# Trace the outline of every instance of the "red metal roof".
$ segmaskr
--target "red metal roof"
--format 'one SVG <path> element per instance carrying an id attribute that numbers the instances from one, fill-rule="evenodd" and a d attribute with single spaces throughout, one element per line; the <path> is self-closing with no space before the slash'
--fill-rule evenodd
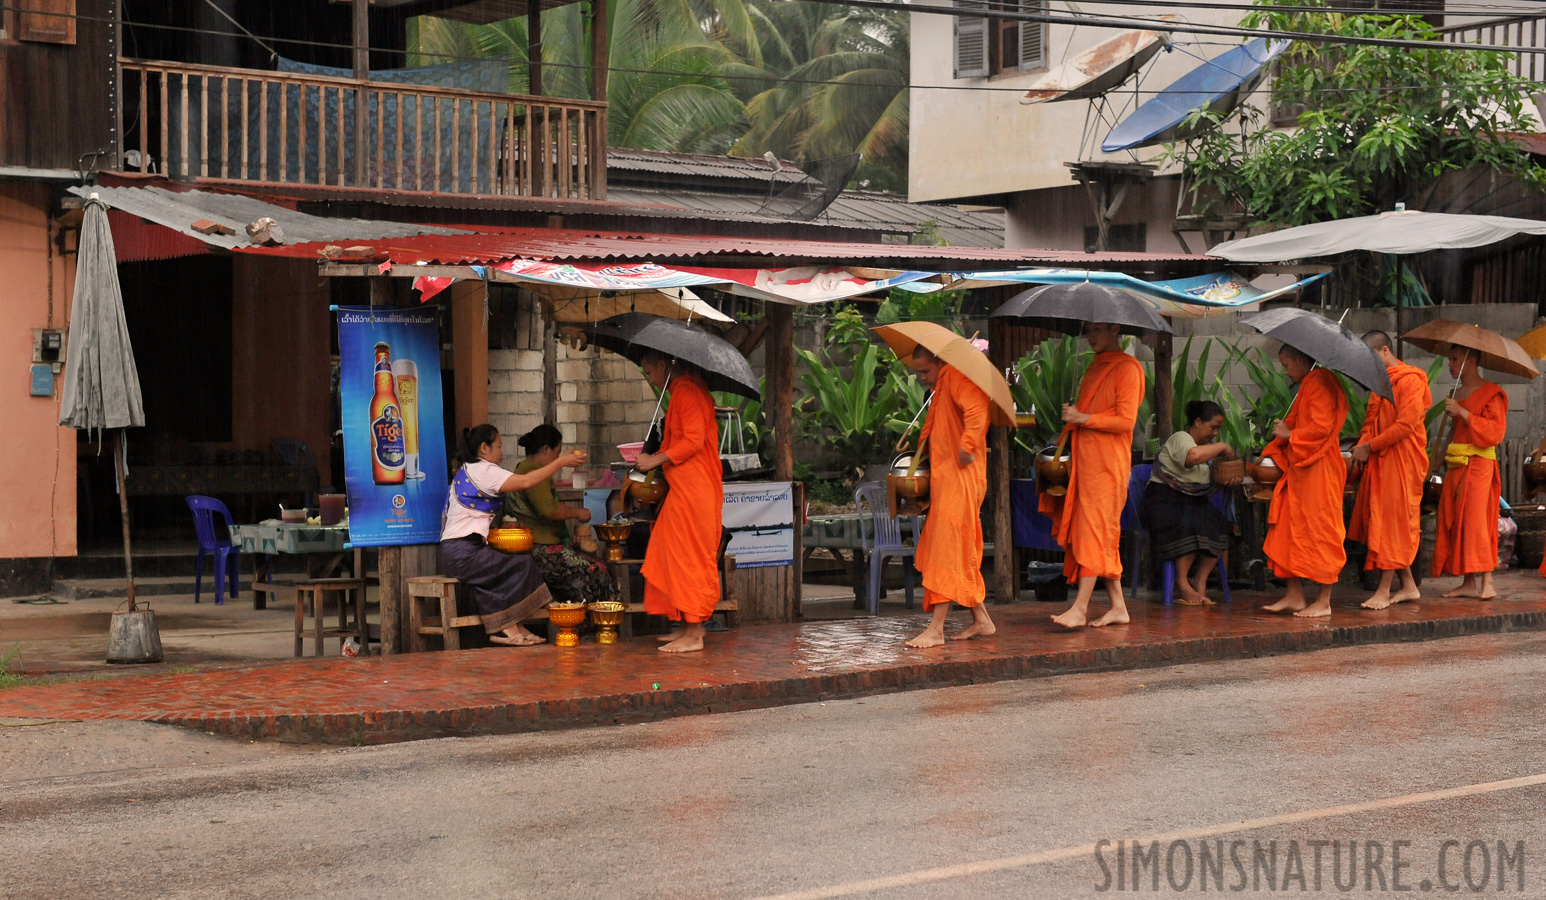
<path id="1" fill-rule="evenodd" d="M 481 265 L 516 258 L 556 261 L 608 261 L 645 260 L 664 263 L 731 257 L 752 257 L 789 263 L 798 261 L 887 265 L 903 262 L 928 262 L 949 268 L 958 263 L 988 263 L 1007 267 L 1029 265 L 1077 267 L 1185 262 L 1217 265 L 1217 260 L 1204 256 L 1167 253 L 1088 253 L 1070 250 L 945 247 L 889 243 L 860 243 L 593 231 L 531 228 L 495 230 L 483 226 L 476 234 L 430 235 L 349 242 L 348 246 L 372 246 L 376 251 L 374 261 L 390 260 L 394 265 Z M 260 254 L 315 258 L 321 256 L 322 245 L 312 243 L 240 250 Z"/>

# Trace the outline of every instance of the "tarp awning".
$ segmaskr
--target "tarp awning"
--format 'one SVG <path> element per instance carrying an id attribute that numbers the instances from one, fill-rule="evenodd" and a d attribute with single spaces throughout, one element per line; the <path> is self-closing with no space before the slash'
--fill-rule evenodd
<path id="1" fill-rule="evenodd" d="M 1279 297 L 1325 277 L 1327 273 L 1318 273 L 1286 285 L 1267 290 L 1257 288 L 1246 278 L 1230 270 L 1182 279 L 1148 281 L 1120 272 L 1079 269 L 1028 269 L 1014 270 L 945 273 L 931 281 L 919 280 L 900 285 L 903 289 L 918 292 L 971 289 L 1013 284 L 1048 284 L 1087 281 L 1123 288 L 1143 296 L 1163 315 L 1186 318 L 1200 318 L 1222 313 Z"/>
<path id="2" fill-rule="evenodd" d="M 1399 210 L 1379 214 L 1304 225 L 1218 244 L 1209 251 L 1209 255 L 1240 262 L 1277 262 L 1330 256 L 1351 251 L 1367 251 L 1403 255 L 1443 249 L 1461 249 L 1489 245 L 1521 234 L 1546 235 L 1546 221 L 1496 216 L 1421 212 L 1413 210 Z"/>

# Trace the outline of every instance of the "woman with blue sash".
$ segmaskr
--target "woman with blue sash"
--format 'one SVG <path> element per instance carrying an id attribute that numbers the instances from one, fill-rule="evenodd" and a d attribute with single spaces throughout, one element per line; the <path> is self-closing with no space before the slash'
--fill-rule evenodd
<path id="1" fill-rule="evenodd" d="M 488 546 L 487 539 L 495 514 L 503 504 L 501 494 L 529 489 L 555 474 L 560 468 L 585 466 L 588 457 L 581 451 L 569 451 L 546 465 L 520 475 L 500 467 L 503 458 L 502 437 L 493 425 L 483 424 L 463 432 L 462 464 L 450 485 L 440 545 L 440 570 L 465 584 L 491 642 L 507 646 L 527 646 L 544 640 L 520 625 L 518 608 L 533 609 L 544 605 L 551 597 L 531 554 L 508 554 Z"/>

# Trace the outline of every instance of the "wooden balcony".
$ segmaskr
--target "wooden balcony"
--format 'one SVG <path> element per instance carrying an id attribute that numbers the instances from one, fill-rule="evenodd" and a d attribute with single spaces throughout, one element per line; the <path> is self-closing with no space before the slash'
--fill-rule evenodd
<path id="1" fill-rule="evenodd" d="M 494 197 L 606 199 L 606 102 L 480 92 L 427 86 L 129 59 L 119 60 L 122 111 L 118 125 L 121 171 L 259 185 L 292 185 Z"/>
<path id="2" fill-rule="evenodd" d="M 1481 20 L 1461 19 L 1456 24 L 1440 27 L 1444 41 L 1451 43 L 1468 43 L 1527 48 L 1540 48 L 1546 45 L 1546 16 L 1517 16 Z M 1532 81 L 1541 81 L 1546 65 L 1539 53 L 1511 53 L 1508 63 L 1511 73 L 1520 78 Z"/>

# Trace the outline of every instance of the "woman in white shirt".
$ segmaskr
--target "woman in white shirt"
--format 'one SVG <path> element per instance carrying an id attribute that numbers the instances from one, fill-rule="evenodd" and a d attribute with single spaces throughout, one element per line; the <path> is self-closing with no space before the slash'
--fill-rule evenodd
<path id="1" fill-rule="evenodd" d="M 536 608 L 551 598 L 531 554 L 509 554 L 494 549 L 486 541 L 495 513 L 503 505 L 501 494 L 531 488 L 555 474 L 560 468 L 586 465 L 587 454 L 571 450 L 542 467 L 521 475 L 500 467 L 503 457 L 502 438 L 494 425 L 482 424 L 463 433 L 462 464 L 450 485 L 440 545 L 440 571 L 465 583 L 491 642 L 508 646 L 524 646 L 540 643 L 544 640 L 520 625 L 516 607 Z M 521 602 L 539 598 L 535 605 Z"/>
<path id="2" fill-rule="evenodd" d="M 1176 562 L 1176 584 L 1180 595 L 1175 601 L 1185 605 L 1213 605 L 1204 592 L 1209 574 L 1228 545 L 1227 524 L 1221 512 L 1212 505 L 1209 495 L 1214 491 L 1210 463 L 1216 459 L 1231 459 L 1235 455 L 1229 445 L 1215 441 L 1223 422 L 1223 409 L 1212 400 L 1190 401 L 1184 410 L 1189 427 L 1172 435 L 1159 453 L 1139 506 L 1139 517 L 1158 559 Z M 1191 571 L 1194 560 L 1202 560 L 1195 575 Z"/>

